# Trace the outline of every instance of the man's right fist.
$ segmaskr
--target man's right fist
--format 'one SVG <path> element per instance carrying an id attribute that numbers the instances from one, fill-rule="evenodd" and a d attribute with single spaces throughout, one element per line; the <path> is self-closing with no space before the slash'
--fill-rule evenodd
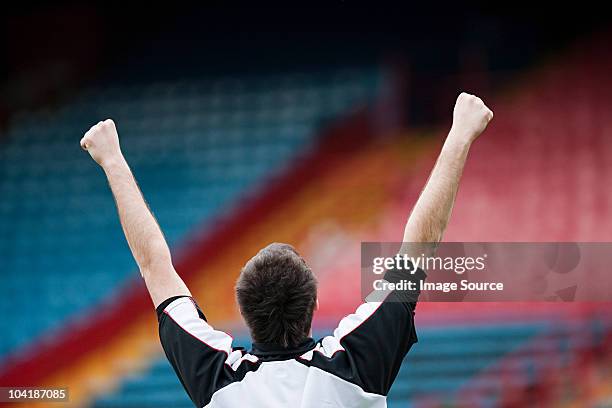
<path id="1" fill-rule="evenodd" d="M 122 155 L 120 148 L 118 134 L 114 123 L 110 118 L 91 127 L 84 135 L 80 142 L 81 147 L 88 152 L 93 159 L 102 167 L 116 159 L 120 159 Z"/>
<path id="2" fill-rule="evenodd" d="M 473 95 L 465 93 L 461 93 L 458 97 L 454 108 L 453 117 L 452 133 L 463 142 L 470 143 L 474 141 L 485 129 L 489 122 L 493 117 L 493 113 L 484 103 L 481 99 Z"/>

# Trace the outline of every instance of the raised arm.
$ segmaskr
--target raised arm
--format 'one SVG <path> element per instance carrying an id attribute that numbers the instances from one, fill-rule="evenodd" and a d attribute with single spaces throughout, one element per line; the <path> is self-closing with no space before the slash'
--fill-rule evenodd
<path id="1" fill-rule="evenodd" d="M 482 133 L 493 116 L 492 111 L 487 108 L 481 99 L 473 95 L 461 93 L 457 99 L 453 114 L 453 123 L 436 163 L 424 188 L 411 213 L 406 225 L 403 239 L 403 243 L 437 243 L 441 240 L 451 214 L 459 183 L 471 144 Z M 406 244 L 402 249 L 406 251 Z"/>
<path id="2" fill-rule="evenodd" d="M 161 230 L 144 199 L 126 161 L 121 152 L 117 130 L 113 121 L 108 119 L 93 126 L 81 139 L 80 144 L 104 170 L 114 197 L 123 230 L 132 253 L 137 263 L 153 302 L 156 307 L 165 300 L 173 296 L 190 296 L 190 292 L 175 270 L 172 264 L 170 251 Z"/>

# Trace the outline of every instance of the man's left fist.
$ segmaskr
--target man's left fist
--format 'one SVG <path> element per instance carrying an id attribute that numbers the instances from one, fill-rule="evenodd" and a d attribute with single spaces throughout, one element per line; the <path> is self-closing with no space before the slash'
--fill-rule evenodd
<path id="1" fill-rule="evenodd" d="M 91 127 L 84 135 L 80 142 L 81 147 L 88 152 L 93 159 L 102 167 L 115 160 L 122 158 L 118 134 L 113 120 L 107 119 Z"/>

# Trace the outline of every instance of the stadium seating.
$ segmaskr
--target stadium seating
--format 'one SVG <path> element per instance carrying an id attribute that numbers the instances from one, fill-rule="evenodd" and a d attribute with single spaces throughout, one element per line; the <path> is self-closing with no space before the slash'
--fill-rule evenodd
<path id="1" fill-rule="evenodd" d="M 89 313 L 134 274 L 135 268 L 117 221 L 113 203 L 102 174 L 85 154 L 79 150 L 78 141 L 88 127 L 108 117 L 115 119 L 122 139 L 122 147 L 172 247 L 184 240 L 195 226 L 202 229 L 240 204 L 269 179 L 280 173 L 312 145 L 318 128 L 332 118 L 337 118 L 367 103 L 379 86 L 380 76 L 376 68 L 339 69 L 299 74 L 234 77 L 111 87 L 100 86 L 84 91 L 62 106 L 38 112 L 23 113 L 13 120 L 0 144 L 0 253 L 3 284 L 0 308 L 9 329 L 0 338 L 0 358 L 43 333 L 50 335 L 66 318 Z M 22 310 L 20 314 L 8 313 L 17 303 Z"/>

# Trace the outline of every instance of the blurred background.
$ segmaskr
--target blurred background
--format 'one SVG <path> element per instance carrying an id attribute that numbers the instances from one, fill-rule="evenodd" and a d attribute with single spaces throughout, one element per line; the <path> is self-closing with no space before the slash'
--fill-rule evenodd
<path id="1" fill-rule="evenodd" d="M 53 7 L 16 2 L 3 6 L 0 105 L 0 386 L 68 386 L 71 406 L 112 407 L 187 407 L 192 405 L 159 347 L 155 314 L 124 239 L 103 173 L 77 145 L 88 127 L 108 117 L 116 121 L 125 154 L 171 246 L 177 268 L 214 326 L 231 332 L 238 345 L 251 345 L 234 303 L 233 285 L 242 265 L 263 246 L 274 241 L 291 242 L 314 268 L 320 283 L 320 308 L 314 322 L 315 338 L 324 335 L 360 303 L 360 242 L 401 240 L 405 220 L 425 181 L 450 124 L 453 103 L 460 90 L 477 94 L 493 109 L 496 118 L 472 150 L 445 241 L 612 241 L 612 21 L 603 10 L 586 5 L 550 10 L 496 10 L 458 5 L 402 8 L 337 2 L 318 9 L 244 8 L 235 10 L 214 6 L 58 2 Z M 389 395 L 389 407 L 612 407 L 612 303 L 556 303 L 421 303 L 416 316 L 420 341 L 409 354 Z"/>

